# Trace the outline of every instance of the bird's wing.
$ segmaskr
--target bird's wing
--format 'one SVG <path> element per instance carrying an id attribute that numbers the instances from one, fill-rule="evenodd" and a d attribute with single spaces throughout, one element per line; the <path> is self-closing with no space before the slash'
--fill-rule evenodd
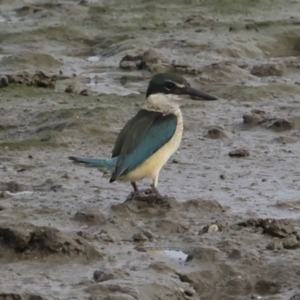
<path id="1" fill-rule="evenodd" d="M 177 126 L 177 117 L 172 114 L 167 115 L 157 112 L 152 112 L 144 110 L 141 114 L 127 131 L 118 159 L 114 173 L 112 177 L 116 179 L 122 175 L 124 175 L 134 169 L 148 158 L 170 140 L 174 134 Z"/>
<path id="2" fill-rule="evenodd" d="M 115 157 L 119 156 L 125 140 L 128 133 L 138 121 L 146 117 L 147 116 L 149 116 L 150 112 L 142 109 L 143 110 L 139 110 L 137 114 L 131 119 L 128 121 L 120 132 L 115 142 L 114 147 L 112 151 L 112 158 Z M 160 113 L 152 112 L 154 118 L 154 116 L 156 116 L 160 115 Z M 150 123 L 149 127 L 151 125 Z"/>

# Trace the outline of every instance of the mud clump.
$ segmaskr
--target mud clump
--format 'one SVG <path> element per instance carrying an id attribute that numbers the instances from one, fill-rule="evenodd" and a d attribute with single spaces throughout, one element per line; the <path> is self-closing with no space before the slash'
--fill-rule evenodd
<path id="1" fill-rule="evenodd" d="M 261 110 L 253 110 L 248 114 L 243 115 L 243 120 L 244 124 L 246 124 L 252 126 L 258 125 L 263 127 L 269 129 L 279 132 L 291 130 L 295 128 L 295 124 L 293 120 L 290 120 L 283 118 L 269 116 L 271 115 L 266 112 Z"/>
<path id="2" fill-rule="evenodd" d="M 246 157 L 250 155 L 249 151 L 246 149 L 245 149 L 239 148 L 241 149 L 236 149 L 229 152 L 229 156 L 232 157 Z"/>
<path id="3" fill-rule="evenodd" d="M 278 66 L 279 65 L 271 64 L 261 64 L 263 65 L 258 65 L 253 67 L 251 71 L 251 74 L 259 77 L 263 77 L 274 76 L 281 77 L 283 74 L 283 69 Z"/>
<path id="4" fill-rule="evenodd" d="M 155 50 L 151 49 L 147 50 L 143 54 L 135 56 L 131 55 L 127 55 L 123 57 L 119 64 L 120 69 L 133 70 L 135 69 L 140 70 L 147 70 L 154 73 L 163 72 L 168 64 L 169 64 L 168 60 L 160 57 Z"/>
<path id="5" fill-rule="evenodd" d="M 210 128 L 205 136 L 206 137 L 212 139 L 226 139 L 229 137 L 222 126 L 216 126 L 211 128 Z"/>
<path id="6" fill-rule="evenodd" d="M 89 244 L 82 238 L 75 233 L 66 233 L 62 232 L 57 229 L 49 227 L 39 227 L 28 223 L 8 224 L 3 222 L 0 226 L 0 250 L 1 256 L 9 258 L 13 255 L 24 259 L 39 256 L 56 255 L 60 255 L 72 257 L 84 257 L 88 259 L 99 258 L 101 255 L 93 246 Z"/>
<path id="7" fill-rule="evenodd" d="M 91 225 L 96 225 L 103 224 L 105 221 L 105 215 L 99 211 L 99 209 L 91 207 L 86 207 L 88 208 L 84 208 L 76 213 L 73 219 L 79 222 L 85 223 Z"/>
<path id="8" fill-rule="evenodd" d="M 267 128 L 276 131 L 286 131 L 290 130 L 294 128 L 294 124 L 293 122 L 286 119 L 280 118 L 277 118 L 273 119 L 267 120 L 266 125 Z"/>
<path id="9" fill-rule="evenodd" d="M 54 89 L 56 84 L 57 79 L 57 75 L 47 75 L 43 72 L 42 71 L 38 71 L 34 73 L 30 73 L 25 71 L 18 73 L 1 76 L 0 83 L 0 88 L 3 88 L 8 86 L 11 84 L 24 84 L 28 86 L 32 86 L 46 88 Z"/>
<path id="10" fill-rule="evenodd" d="M 0 293 L 0 300 L 45 300 L 47 299 L 41 296 L 36 294 L 25 293 L 27 294 L 8 293 Z"/>
<path id="11" fill-rule="evenodd" d="M 243 115 L 243 122 L 246 124 L 252 125 L 256 125 L 262 122 L 263 121 L 267 118 L 267 114 L 266 112 L 262 110 L 256 110 L 258 109 L 254 110 L 253 110 L 248 114 Z"/>
<path id="12" fill-rule="evenodd" d="M 169 213 L 180 204 L 173 198 L 167 198 L 159 199 L 154 195 L 150 195 L 144 197 L 136 196 L 132 197 L 134 198 L 127 199 L 124 203 L 118 204 L 112 206 L 112 210 L 116 212 L 122 214 L 127 211 L 129 211 L 146 216 L 150 217 L 152 216 L 156 216 L 162 213 Z"/>
<path id="13" fill-rule="evenodd" d="M 128 276 L 128 274 L 122 270 L 120 269 L 98 269 L 100 270 L 95 270 L 93 274 L 93 280 L 96 282 L 102 282 L 119 278 L 122 278 Z"/>
<path id="14" fill-rule="evenodd" d="M 246 221 L 241 222 L 237 225 L 247 227 L 259 227 L 263 229 L 263 233 L 273 236 L 278 237 L 284 238 L 296 232 L 292 219 L 273 219 L 270 218 L 266 219 L 250 219 Z"/>

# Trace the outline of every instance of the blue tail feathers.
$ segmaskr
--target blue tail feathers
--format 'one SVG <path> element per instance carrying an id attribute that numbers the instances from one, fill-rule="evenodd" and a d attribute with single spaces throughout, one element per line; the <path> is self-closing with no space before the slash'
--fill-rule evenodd
<path id="1" fill-rule="evenodd" d="M 69 159 L 74 161 L 78 163 L 81 163 L 87 166 L 92 167 L 98 168 L 104 170 L 106 170 L 112 172 L 114 171 L 117 160 L 117 157 L 105 159 L 97 158 L 90 158 L 82 157 L 70 156 Z"/>

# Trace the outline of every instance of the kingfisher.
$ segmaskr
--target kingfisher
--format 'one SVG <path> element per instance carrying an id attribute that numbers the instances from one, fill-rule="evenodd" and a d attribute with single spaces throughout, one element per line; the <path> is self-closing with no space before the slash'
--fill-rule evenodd
<path id="1" fill-rule="evenodd" d="M 183 95 L 187 95 L 193 100 L 201 100 L 210 101 L 217 100 L 217 98 L 194 88 L 190 85 L 186 79 L 178 75 L 167 73 L 158 73 L 152 77 L 148 85 L 145 102 L 135 116 L 128 121 L 117 137 L 110 158 L 96 158 L 69 156 L 69 159 L 84 165 L 97 168 L 106 173 L 110 174 L 110 183 L 118 181 L 130 182 L 133 188 L 133 192 L 127 197 L 141 196 L 153 194 L 159 199 L 163 198 L 157 189 L 160 172 L 162 168 L 179 147 L 182 139 L 183 129 L 183 117 L 180 107 L 183 100 Z M 146 190 L 139 190 L 136 183 L 144 179 L 149 179 L 151 188 Z"/>

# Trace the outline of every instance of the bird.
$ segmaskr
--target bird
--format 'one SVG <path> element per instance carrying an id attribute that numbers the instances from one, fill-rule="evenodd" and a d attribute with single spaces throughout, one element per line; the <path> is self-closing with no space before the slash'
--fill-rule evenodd
<path id="1" fill-rule="evenodd" d="M 84 164 L 86 166 L 98 168 L 105 173 L 109 173 L 110 177 L 109 183 L 117 181 L 130 182 L 133 188 L 133 192 L 126 198 L 130 197 L 153 194 L 159 199 L 164 199 L 157 188 L 158 184 L 160 171 L 170 158 L 180 146 L 183 132 L 183 118 L 180 106 L 182 105 L 183 95 L 187 95 L 193 100 L 200 100 L 211 101 L 218 100 L 217 98 L 192 87 L 186 79 L 180 75 L 169 73 L 158 73 L 153 76 L 149 82 L 146 94 L 146 100 L 134 117 L 128 121 L 118 135 L 113 148 L 111 158 L 95 158 L 72 156 L 68 158 L 76 163 Z M 139 190 L 136 183 L 144 179 L 149 179 L 151 188 L 146 190 Z"/>

